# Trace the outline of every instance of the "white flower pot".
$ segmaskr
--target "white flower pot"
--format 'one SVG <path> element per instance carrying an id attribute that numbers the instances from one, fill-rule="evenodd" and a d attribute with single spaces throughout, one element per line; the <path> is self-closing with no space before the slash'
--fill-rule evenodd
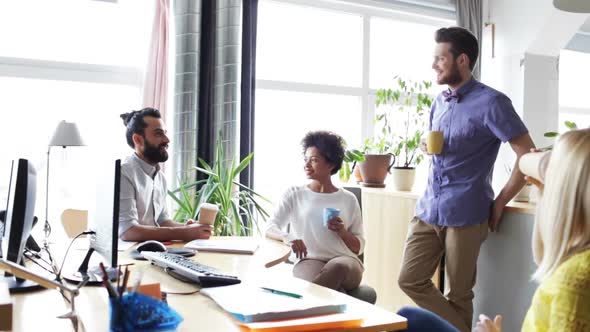
<path id="1" fill-rule="evenodd" d="M 411 191 L 414 184 L 415 178 L 415 168 L 402 168 L 394 167 L 391 171 L 392 178 L 393 184 L 394 189 L 400 191 Z"/>

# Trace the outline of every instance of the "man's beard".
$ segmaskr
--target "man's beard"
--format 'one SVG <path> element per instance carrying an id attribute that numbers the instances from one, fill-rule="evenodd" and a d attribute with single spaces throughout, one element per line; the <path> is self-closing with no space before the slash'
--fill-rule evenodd
<path id="1" fill-rule="evenodd" d="M 455 61 L 450 69 L 449 74 L 445 76 L 442 76 L 438 82 L 437 83 L 441 85 L 445 84 L 450 85 L 456 85 L 460 83 L 462 79 L 462 78 L 457 65 Z"/>
<path id="2" fill-rule="evenodd" d="M 167 151 L 163 148 L 167 146 L 166 142 L 158 146 L 150 144 L 145 138 L 144 156 L 147 160 L 153 163 L 158 163 L 167 161 L 168 157 Z"/>

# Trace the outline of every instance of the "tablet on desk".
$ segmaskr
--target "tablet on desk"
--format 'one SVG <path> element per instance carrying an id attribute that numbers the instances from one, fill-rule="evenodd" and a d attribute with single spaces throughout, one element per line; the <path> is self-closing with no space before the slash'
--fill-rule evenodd
<path id="1" fill-rule="evenodd" d="M 201 239 L 194 240 L 186 244 L 185 247 L 198 250 L 198 251 L 209 252 L 234 253 L 239 254 L 253 254 L 259 246 L 258 239 L 249 237 L 235 237 L 237 238 L 213 239 L 209 239 L 205 240 Z"/>

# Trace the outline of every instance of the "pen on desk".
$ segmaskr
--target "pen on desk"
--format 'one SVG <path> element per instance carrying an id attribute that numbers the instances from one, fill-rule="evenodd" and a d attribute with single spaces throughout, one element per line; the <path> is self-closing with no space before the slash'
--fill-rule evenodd
<path id="1" fill-rule="evenodd" d="M 272 294 L 282 295 L 295 298 L 302 298 L 302 295 L 297 294 L 279 290 L 266 287 L 259 287 L 262 289 L 269 292 L 274 293 Z"/>

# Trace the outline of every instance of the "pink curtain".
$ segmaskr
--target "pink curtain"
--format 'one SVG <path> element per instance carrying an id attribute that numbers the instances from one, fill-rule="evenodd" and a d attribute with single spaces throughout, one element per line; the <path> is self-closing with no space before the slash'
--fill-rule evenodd
<path id="1" fill-rule="evenodd" d="M 145 74 L 143 92 L 143 106 L 159 109 L 164 120 L 166 120 L 167 90 L 168 50 L 169 15 L 170 0 L 156 0 L 156 6 L 149 51 L 149 57 Z"/>

